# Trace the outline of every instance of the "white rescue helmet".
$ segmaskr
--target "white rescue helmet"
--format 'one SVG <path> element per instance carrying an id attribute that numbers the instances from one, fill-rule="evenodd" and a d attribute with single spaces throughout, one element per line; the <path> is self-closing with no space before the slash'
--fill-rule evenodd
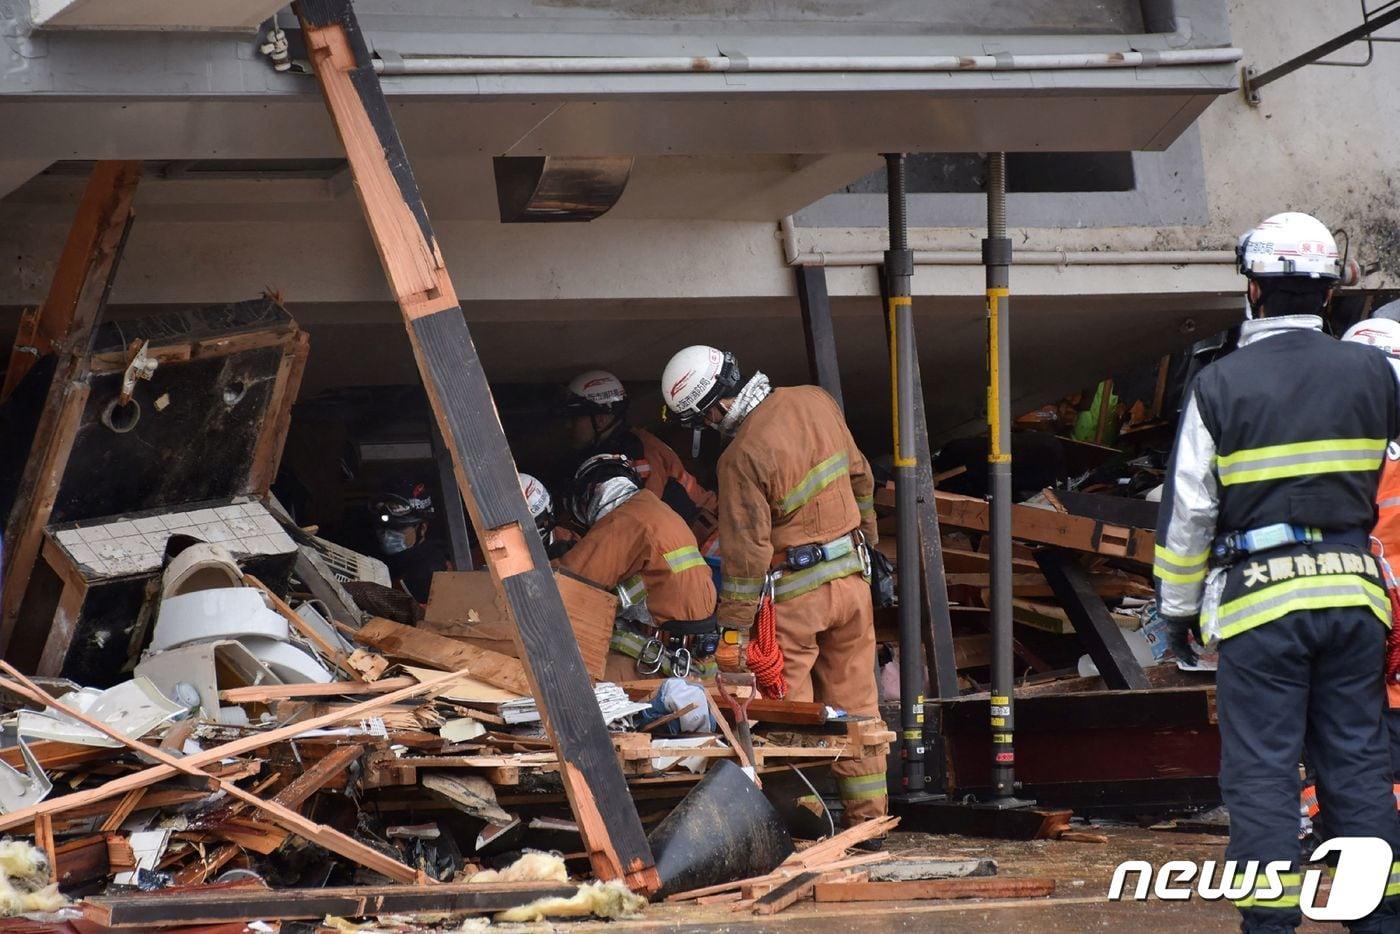
<path id="1" fill-rule="evenodd" d="M 565 408 L 574 414 L 620 414 L 626 407 L 627 395 L 624 385 L 613 373 L 602 370 L 590 370 L 578 375 L 568 384 Z"/>
<path id="2" fill-rule="evenodd" d="M 1367 344 L 1380 350 L 1388 356 L 1392 367 L 1400 380 L 1400 323 L 1391 318 L 1373 318 L 1356 323 L 1344 333 L 1342 340 Z"/>
<path id="3" fill-rule="evenodd" d="M 525 473 L 518 473 L 521 490 L 530 513 L 534 520 L 537 530 L 547 543 L 556 524 L 552 499 L 545 485 L 533 476 Z"/>
<path id="4" fill-rule="evenodd" d="M 1240 273 L 1251 278 L 1296 277 L 1337 281 L 1341 279 L 1342 263 L 1335 238 L 1323 223 L 1310 215 L 1297 212 L 1286 212 L 1271 216 L 1241 237 L 1236 248 L 1237 266 Z"/>
<path id="5" fill-rule="evenodd" d="M 669 410 L 677 415 L 683 425 L 698 427 L 704 424 L 704 414 L 720 400 L 735 395 L 740 385 L 740 373 L 736 357 L 732 354 L 706 345 L 692 345 L 676 353 L 667 364 L 662 375 L 661 388 L 664 401 Z"/>

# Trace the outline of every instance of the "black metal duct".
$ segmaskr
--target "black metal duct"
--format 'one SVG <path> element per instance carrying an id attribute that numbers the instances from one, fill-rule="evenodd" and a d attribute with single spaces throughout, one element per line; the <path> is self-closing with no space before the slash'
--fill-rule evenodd
<path id="1" fill-rule="evenodd" d="M 590 221 L 607 212 L 620 198 L 626 186 L 634 160 L 632 156 L 580 157 L 521 157 L 499 156 L 493 160 L 501 223 L 560 222 Z"/>

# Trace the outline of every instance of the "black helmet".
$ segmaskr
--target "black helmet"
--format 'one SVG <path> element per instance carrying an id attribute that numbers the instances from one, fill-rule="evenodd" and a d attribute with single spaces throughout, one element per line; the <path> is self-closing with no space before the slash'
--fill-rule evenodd
<path id="1" fill-rule="evenodd" d="M 586 528 L 591 526 L 604 514 L 641 488 L 643 483 L 639 474 L 627 458 L 619 454 L 597 454 L 585 460 L 576 471 L 568 498 L 568 506 L 577 521 Z M 625 480 L 623 484 L 609 484 L 616 480 Z"/>
<path id="2" fill-rule="evenodd" d="M 413 527 L 430 520 L 434 514 L 433 501 L 426 485 L 421 482 L 409 480 L 395 480 L 385 484 L 369 505 L 376 526 L 399 529 Z"/>

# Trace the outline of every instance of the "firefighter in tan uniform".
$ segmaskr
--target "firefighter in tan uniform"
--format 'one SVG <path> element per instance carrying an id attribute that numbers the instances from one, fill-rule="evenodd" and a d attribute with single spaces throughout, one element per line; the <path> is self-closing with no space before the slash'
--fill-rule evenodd
<path id="1" fill-rule="evenodd" d="M 736 670 L 747 663 L 747 646 L 764 583 L 771 578 L 777 621 L 776 635 L 791 700 L 817 700 L 857 715 L 879 717 L 873 608 L 868 579 L 868 548 L 877 541 L 870 465 L 855 445 L 838 406 L 824 390 L 810 386 L 771 389 L 762 372 L 742 384 L 734 355 L 698 345 L 673 356 L 663 375 L 662 388 L 667 405 L 687 424 L 714 427 L 732 438 L 719 460 L 719 545 L 722 577 L 718 617 L 723 639 L 717 657 L 721 670 Z M 839 761 L 833 767 L 849 826 L 887 813 L 885 760 L 883 756 Z"/>
<path id="2" fill-rule="evenodd" d="M 587 531 L 583 538 L 558 560 L 559 569 L 618 592 L 623 605 L 616 623 L 604 675 L 605 680 L 617 682 L 652 676 L 714 675 L 712 655 L 716 639 L 716 592 L 712 575 L 684 521 L 643 485 L 629 462 L 620 455 L 600 454 L 586 460 L 577 471 L 569 508 Z"/>
<path id="3" fill-rule="evenodd" d="M 569 428 L 571 442 L 585 460 L 598 453 L 618 454 L 627 458 L 648 490 L 677 512 L 688 523 L 705 553 L 711 553 L 716 526 L 716 494 L 704 487 L 685 467 L 681 459 L 671 447 L 650 432 L 630 425 L 627 418 L 628 402 L 626 389 L 616 376 L 604 370 L 591 370 L 577 376 L 568 384 L 564 406 L 570 419 Z"/>

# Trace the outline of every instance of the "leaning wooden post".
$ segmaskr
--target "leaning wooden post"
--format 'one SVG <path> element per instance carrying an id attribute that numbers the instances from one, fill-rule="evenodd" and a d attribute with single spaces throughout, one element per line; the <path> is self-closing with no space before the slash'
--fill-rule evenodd
<path id="1" fill-rule="evenodd" d="M 99 161 L 95 166 L 76 213 L 43 307 L 21 324 L 2 392 L 6 398 L 40 355 L 56 354 L 58 358 L 8 521 L 4 544 L 4 579 L 0 599 L 0 657 L 10 657 L 9 650 L 22 603 L 41 546 L 43 529 L 50 517 L 88 393 L 87 373 L 92 336 L 111 287 L 133 216 L 132 205 L 141 170 L 140 161 Z M 25 646 L 27 665 L 37 660 L 37 645 Z"/>
<path id="2" fill-rule="evenodd" d="M 547 557 L 520 490 L 516 470 L 488 385 L 369 53 L 349 0 L 301 0 L 294 4 L 328 109 L 346 152 L 355 186 L 392 292 L 401 309 L 423 383 L 492 574 L 514 622 L 529 682 L 560 760 L 561 777 L 596 875 L 602 879 L 623 878 L 632 889 L 650 893 L 661 886 L 651 852 L 599 709 Z"/>

